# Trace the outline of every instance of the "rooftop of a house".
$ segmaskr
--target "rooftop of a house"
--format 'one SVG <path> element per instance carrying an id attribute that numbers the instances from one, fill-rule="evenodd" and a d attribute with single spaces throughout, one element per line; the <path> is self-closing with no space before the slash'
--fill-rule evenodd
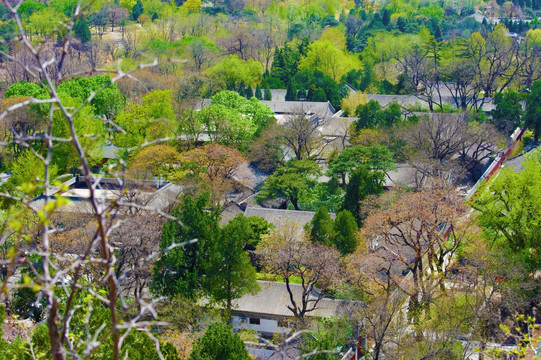
<path id="1" fill-rule="evenodd" d="M 276 115 L 283 115 L 303 113 L 306 115 L 314 115 L 321 119 L 328 117 L 336 113 L 336 111 L 330 102 L 289 101 L 284 101 L 272 100 L 268 101 L 264 100 L 260 100 L 261 104 L 268 105 L 273 113 Z M 211 105 L 210 99 L 203 99 L 196 104 L 196 110 Z"/>
<path id="2" fill-rule="evenodd" d="M 103 158 L 106 159 L 118 159 L 120 158 L 119 153 L 119 148 L 111 142 L 110 141 L 106 141 L 103 145 Z"/>
<path id="3" fill-rule="evenodd" d="M 420 105 L 424 107 L 428 108 L 428 102 L 413 95 L 394 95 L 372 94 L 366 94 L 367 100 L 375 100 L 383 107 L 387 106 L 393 102 L 398 104 L 403 107 L 413 106 Z M 453 97 L 449 95 L 442 95 L 441 100 L 444 105 L 449 105 L 456 108 L 456 105 Z M 492 98 L 484 99 L 483 110 L 486 112 L 490 111 L 495 108 Z M 442 87 L 442 91 L 446 92 L 445 91 L 444 87 Z M 437 107 L 435 104 L 434 106 L 436 109 Z"/>
<path id="4" fill-rule="evenodd" d="M 245 313 L 281 317 L 290 317 L 294 314 L 289 310 L 290 298 L 285 283 L 280 282 L 258 281 L 261 289 L 258 293 L 254 295 L 248 294 L 239 299 L 233 300 L 233 308 L 235 313 Z M 361 302 L 344 300 L 337 300 L 323 297 L 318 303 L 315 310 L 307 313 L 307 316 L 318 317 L 323 317 L 340 316 L 346 314 L 350 314 L 362 304 Z M 303 289 L 301 284 L 290 284 L 291 289 L 295 300 L 299 303 Z M 315 301 L 316 295 L 314 294 L 311 298 Z"/>
<path id="5" fill-rule="evenodd" d="M 407 164 L 395 164 L 396 168 L 387 172 L 385 179 L 384 187 L 388 187 L 399 186 L 416 187 L 418 183 L 417 172 L 411 165 Z"/>
<path id="6" fill-rule="evenodd" d="M 111 200 L 120 199 L 124 199 L 128 202 L 134 201 L 149 208 L 163 210 L 172 205 L 176 200 L 178 195 L 182 189 L 182 187 L 163 180 L 143 181 L 132 181 L 120 182 L 116 179 L 102 179 L 99 186 L 95 191 L 95 196 L 97 200 L 105 204 Z M 82 177 L 74 177 L 64 183 L 65 185 L 69 186 L 68 190 L 64 192 L 60 192 L 60 188 L 54 188 L 50 196 L 60 195 L 69 199 L 71 202 L 60 209 L 62 212 L 86 213 L 92 213 L 93 209 L 91 205 L 88 201 L 90 197 L 90 191 Z M 39 209 L 43 207 L 45 203 L 45 197 L 42 195 L 32 200 L 30 205 L 35 209 Z M 137 192 L 125 194 L 125 188 Z"/>
<path id="7" fill-rule="evenodd" d="M 314 216 L 315 212 L 309 211 L 290 210 L 266 208 L 249 206 L 245 208 L 244 215 L 247 216 L 256 216 L 261 217 L 268 222 L 273 224 L 277 228 L 281 227 L 289 223 L 293 222 L 297 223 L 302 227 L 311 221 Z M 335 219 L 335 214 L 330 214 L 331 218 Z"/>
<path id="8" fill-rule="evenodd" d="M 230 201 L 230 202 L 223 206 L 220 215 L 220 224 L 222 225 L 226 225 L 227 223 L 238 215 L 244 213 L 244 210 L 240 205 L 233 201 Z"/>
<path id="9" fill-rule="evenodd" d="M 515 173 L 517 173 L 523 170 L 523 164 L 522 164 L 525 160 L 526 159 L 525 154 L 535 150 L 537 151 L 541 151 L 541 150 L 536 150 L 537 148 L 541 149 L 541 142 L 540 142 L 535 145 L 531 146 L 530 146 L 524 150 L 521 154 L 512 158 L 510 158 L 505 162 L 504 166 L 505 168 L 510 167 L 512 167 Z"/>
<path id="10" fill-rule="evenodd" d="M 332 105 L 328 102 L 291 101 L 273 101 L 275 100 L 268 101 L 262 100 L 261 103 L 265 105 L 268 105 L 275 114 L 297 114 L 301 112 L 308 115 L 317 115 L 318 118 L 325 118 L 334 114 L 336 111 Z"/>
<path id="11" fill-rule="evenodd" d="M 269 175 L 251 165 L 247 161 L 240 164 L 237 168 L 232 177 L 236 181 L 252 190 L 257 189 L 266 179 Z"/>

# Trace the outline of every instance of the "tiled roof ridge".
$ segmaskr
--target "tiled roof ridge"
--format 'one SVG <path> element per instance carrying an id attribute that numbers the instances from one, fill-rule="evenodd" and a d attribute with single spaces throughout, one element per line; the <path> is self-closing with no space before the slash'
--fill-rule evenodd
<path id="1" fill-rule="evenodd" d="M 251 206 L 247 206 L 246 208 L 246 212 L 249 209 L 255 209 L 267 211 L 272 211 L 287 212 L 306 213 L 315 214 L 315 212 L 313 211 L 304 210 L 284 209 L 279 209 L 267 208 Z"/>

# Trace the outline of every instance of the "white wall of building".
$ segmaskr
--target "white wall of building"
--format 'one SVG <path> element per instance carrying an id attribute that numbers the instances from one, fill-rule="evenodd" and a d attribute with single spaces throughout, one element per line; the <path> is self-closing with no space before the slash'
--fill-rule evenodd
<path id="1" fill-rule="evenodd" d="M 252 316 L 251 317 L 238 315 L 232 315 L 232 327 L 235 329 L 252 329 L 258 332 L 263 333 L 286 333 L 290 330 L 288 327 L 278 327 L 278 319 L 274 319 Z M 250 319 L 259 319 L 259 324 L 250 323 Z"/>

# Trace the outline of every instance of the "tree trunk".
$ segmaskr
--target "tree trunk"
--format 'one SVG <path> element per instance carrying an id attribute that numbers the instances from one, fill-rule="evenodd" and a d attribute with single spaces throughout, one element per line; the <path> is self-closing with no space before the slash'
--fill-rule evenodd
<path id="1" fill-rule="evenodd" d="M 51 344 L 51 352 L 54 360 L 65 360 L 65 355 L 61 342 L 60 335 L 58 327 L 58 305 L 56 297 L 52 296 L 49 300 L 52 300 L 52 302 L 47 321 L 48 324 L 49 336 Z"/>

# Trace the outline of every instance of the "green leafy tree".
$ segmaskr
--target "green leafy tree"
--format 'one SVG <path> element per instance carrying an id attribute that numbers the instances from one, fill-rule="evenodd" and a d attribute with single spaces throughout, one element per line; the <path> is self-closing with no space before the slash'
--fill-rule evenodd
<path id="1" fill-rule="evenodd" d="M 211 97 L 211 104 L 216 105 L 222 105 L 236 112 L 244 119 L 245 119 L 251 123 L 250 128 L 255 129 L 254 133 L 250 134 L 253 135 L 258 134 L 271 123 L 274 118 L 273 113 L 269 106 L 261 104 L 259 100 L 252 97 L 248 100 L 244 97 L 232 91 L 222 91 Z M 239 132 L 243 129 L 239 127 L 236 131 Z"/>
<path id="2" fill-rule="evenodd" d="M 200 0 L 186 0 L 186 1 L 184 4 L 188 10 L 192 13 L 198 13 L 200 10 L 202 6 L 202 1 Z"/>
<path id="3" fill-rule="evenodd" d="M 45 167 L 40 159 L 30 150 L 25 150 L 19 154 L 17 158 L 10 166 L 10 170 L 12 174 L 5 185 L 8 189 L 14 189 L 21 186 L 22 192 L 35 196 L 43 192 L 43 182 L 45 174 Z M 50 178 L 55 178 L 57 171 L 57 166 L 53 166 L 49 168 Z"/>
<path id="4" fill-rule="evenodd" d="M 317 211 L 320 207 L 324 207 L 331 212 L 338 212 L 342 204 L 344 191 L 339 185 L 339 181 L 334 176 L 326 183 L 319 183 L 308 189 L 306 193 L 301 200 L 301 208 L 312 211 Z"/>
<path id="5" fill-rule="evenodd" d="M 203 284 L 206 291 L 214 302 L 225 306 L 226 313 L 223 320 L 230 320 L 232 305 L 232 301 L 239 298 L 248 293 L 255 293 L 260 289 L 256 280 L 256 270 L 252 265 L 248 254 L 244 252 L 246 237 L 252 230 L 249 226 L 248 222 L 242 218 L 236 217 L 229 222 L 221 231 L 219 240 L 213 244 L 215 246 L 209 251 L 208 265 L 205 271 L 205 276 Z"/>
<path id="6" fill-rule="evenodd" d="M 349 182 L 346 187 L 346 192 L 344 200 L 343 209 L 349 211 L 355 218 L 359 227 L 362 226 L 364 217 L 361 211 L 361 201 L 365 200 L 370 195 L 377 195 L 383 192 L 383 186 L 384 174 L 379 171 L 370 171 L 366 166 L 359 166 L 352 174 Z"/>
<path id="7" fill-rule="evenodd" d="M 4 95 L 6 98 L 13 97 L 18 97 L 25 96 L 32 97 L 38 99 L 45 99 L 48 97 L 48 93 L 46 89 L 39 85 L 35 83 L 23 81 L 20 81 L 9 86 Z"/>
<path id="8" fill-rule="evenodd" d="M 302 160 L 292 159 L 284 166 L 280 167 L 272 174 L 267 178 L 257 198 L 261 200 L 272 198 L 276 198 L 280 197 L 290 201 L 296 210 L 300 210 L 299 205 L 299 200 L 305 193 L 307 189 L 315 185 L 320 174 L 320 168 L 316 162 L 309 160 Z"/>
<path id="9" fill-rule="evenodd" d="M 255 250 L 257 246 L 261 240 L 261 236 L 267 234 L 274 226 L 268 222 L 264 219 L 260 217 L 256 216 L 249 216 L 247 217 L 242 214 L 240 214 L 230 221 L 230 223 L 240 222 L 243 225 L 237 225 L 238 228 L 243 230 L 242 236 L 244 240 L 244 250 Z"/>
<path id="10" fill-rule="evenodd" d="M 56 89 L 61 97 L 67 97 L 76 98 L 85 101 L 89 98 L 92 92 L 97 93 L 90 103 L 93 107 L 93 110 L 96 115 L 104 115 L 110 118 L 114 118 L 121 110 L 124 106 L 125 100 L 116 83 L 111 84 L 111 77 L 107 75 L 97 75 L 97 76 L 85 78 L 79 77 L 62 82 Z"/>
<path id="11" fill-rule="evenodd" d="M 23 2 L 22 2 L 18 8 L 17 13 L 21 15 L 22 18 L 27 18 L 35 12 L 43 9 L 47 6 L 45 4 L 34 0 L 27 0 Z"/>
<path id="12" fill-rule="evenodd" d="M 73 117 L 73 124 L 75 128 L 81 136 L 80 142 L 82 149 L 87 157 L 90 166 L 95 166 L 102 162 L 103 158 L 103 146 L 105 142 L 106 129 L 103 121 L 94 115 L 92 106 L 82 106 L 80 111 Z M 59 172 L 66 172 L 78 165 L 76 159 L 78 152 L 77 148 L 71 143 L 64 143 L 59 145 L 53 155 L 53 161 Z M 69 137 L 70 133 L 69 124 L 64 117 L 60 110 L 54 112 L 53 121 L 53 135 L 60 137 Z M 64 98 L 65 104 L 75 107 L 80 107 L 80 99 Z"/>
<path id="13" fill-rule="evenodd" d="M 310 223 L 311 227 L 310 232 L 310 237 L 312 242 L 316 242 L 324 244 L 329 246 L 333 244 L 333 239 L 335 234 L 334 227 L 334 223 L 325 207 L 320 207 L 316 212 Z"/>
<path id="14" fill-rule="evenodd" d="M 391 128 L 392 127 L 400 121 L 402 113 L 402 111 L 399 105 L 398 104 L 393 102 L 388 107 L 382 111 L 381 116 L 381 122 L 380 126 L 387 128 Z"/>
<path id="15" fill-rule="evenodd" d="M 314 91 L 311 102 L 312 101 L 317 102 L 323 102 L 327 101 L 327 97 L 323 89 L 319 87 Z"/>
<path id="16" fill-rule="evenodd" d="M 129 168 L 130 175 L 140 179 L 152 179 L 154 176 L 166 174 L 170 171 L 173 166 L 180 163 L 180 155 L 174 147 L 168 145 L 160 144 L 159 145 L 149 146 L 144 148 L 136 154 Z"/>
<path id="17" fill-rule="evenodd" d="M 389 128 L 399 122 L 402 114 L 402 112 L 399 105 L 395 103 L 391 103 L 387 108 L 383 109 L 378 102 L 374 100 L 371 100 L 366 104 L 358 106 L 355 113 L 359 118 L 356 122 L 356 130 L 368 128 L 376 128 L 378 127 Z"/>
<path id="18" fill-rule="evenodd" d="M 221 88 L 225 90 L 231 90 L 238 89 L 241 84 L 250 86 L 255 84 L 260 81 L 263 68 L 260 62 L 252 59 L 242 60 L 236 55 L 229 55 L 221 61 L 216 64 L 211 70 L 211 73 L 218 83 L 221 84 Z"/>
<path id="19" fill-rule="evenodd" d="M 491 111 L 492 118 L 491 122 L 501 131 L 505 132 L 506 134 L 510 134 L 515 128 L 520 126 L 523 113 L 522 103 L 520 103 L 521 97 L 519 93 L 511 90 L 504 93 L 496 93 L 494 97 L 494 104 L 496 104 L 496 108 Z"/>
<path id="20" fill-rule="evenodd" d="M 42 37 L 52 34 L 55 30 L 59 28 L 59 23 L 65 19 L 64 14 L 60 12 L 53 7 L 46 7 L 32 13 L 28 18 L 26 26 L 26 30 L 31 34 L 37 34 Z"/>
<path id="21" fill-rule="evenodd" d="M 357 223 L 355 218 L 349 210 L 343 210 L 338 213 L 334 222 L 334 233 L 335 233 L 333 241 L 335 247 L 339 250 L 342 255 L 350 254 L 355 251 L 359 242 L 356 234 L 357 228 Z"/>
<path id="22" fill-rule="evenodd" d="M 370 146 L 357 145 L 345 149 L 329 163 L 328 176 L 340 176 L 343 184 L 346 184 L 346 177 L 360 166 L 365 166 L 370 170 L 379 171 L 385 173 L 390 170 L 394 169 L 393 153 L 384 145 Z"/>
<path id="23" fill-rule="evenodd" d="M 269 125 L 273 118 L 273 114 L 269 106 L 261 104 L 257 98 L 253 97 L 249 100 L 233 91 L 223 91 L 218 93 L 211 98 L 211 105 L 205 107 L 195 115 L 198 119 L 200 123 L 204 124 L 211 141 L 217 142 L 226 145 L 233 145 L 238 147 L 244 149 L 250 141 Z"/>
<path id="24" fill-rule="evenodd" d="M 525 122 L 525 126 L 533 130 L 534 132 L 534 140 L 538 142 L 541 131 L 541 80 L 537 80 L 531 87 L 531 92 L 528 96 L 526 100 Z"/>
<path id="25" fill-rule="evenodd" d="M 195 342 L 192 353 L 190 355 L 189 360 L 213 360 L 217 359 L 224 360 L 250 360 L 250 357 L 241 338 L 237 334 L 233 333 L 230 326 L 221 322 L 217 322 L 210 325 L 203 336 Z"/>
<path id="26" fill-rule="evenodd" d="M 309 101 L 330 101 L 332 105 L 338 108 L 341 106 L 341 101 L 343 97 L 347 92 L 343 85 L 339 85 L 332 77 L 325 75 L 322 71 L 318 70 L 305 69 L 298 72 L 295 75 L 292 79 L 293 84 L 296 90 L 299 90 L 301 94 L 306 96 Z M 322 89 L 322 92 L 317 89 Z M 306 94 L 306 89 L 309 92 Z"/>
<path id="27" fill-rule="evenodd" d="M 339 82 L 342 77 L 352 70 L 360 68 L 360 62 L 358 58 L 352 55 L 345 53 L 334 46 L 331 42 L 323 40 L 318 40 L 310 44 L 309 49 L 305 57 L 302 58 L 299 64 L 299 70 L 319 70 L 325 75 L 331 77 L 334 81 Z"/>
<path id="28" fill-rule="evenodd" d="M 319 320 L 310 333 L 304 334 L 301 349 L 304 354 L 315 351 L 339 349 L 350 340 L 352 340 L 354 334 L 350 320 L 346 318 L 340 318 L 333 317 Z M 337 358 L 337 353 L 323 353 L 310 356 L 310 359 L 317 360 L 333 360 Z"/>
<path id="29" fill-rule="evenodd" d="M 136 0 L 119 0 L 118 5 L 125 8 L 128 10 L 132 9 L 136 4 Z"/>
<path id="30" fill-rule="evenodd" d="M 282 49 L 276 48 L 274 55 L 274 60 L 272 64 L 271 70 L 271 74 L 273 78 L 278 78 L 283 86 L 288 83 L 289 79 L 293 77 L 297 71 L 300 56 L 299 52 L 298 47 L 290 45 L 292 43 L 286 43 Z"/>
<path id="31" fill-rule="evenodd" d="M 77 6 L 77 1 L 75 0 L 52 0 L 50 1 L 49 2 L 49 6 L 59 12 L 64 14 L 66 16 L 73 16 L 74 13 Z"/>
<path id="32" fill-rule="evenodd" d="M 20 81 L 10 85 L 5 92 L 4 97 L 6 99 L 10 98 L 16 101 L 15 98 L 31 97 L 35 99 L 42 100 L 50 98 L 49 93 L 42 87 L 38 84 L 24 81 Z M 31 104 L 27 114 L 31 117 L 37 120 L 43 115 L 47 114 L 49 110 L 49 104 Z M 11 105 L 15 104 L 4 100 L 3 104 L 4 106 Z M 17 132 L 23 130 L 16 127 Z"/>
<path id="33" fill-rule="evenodd" d="M 175 113 L 172 104 L 172 95 L 171 90 L 155 90 L 147 93 L 141 99 L 142 104 L 132 104 L 128 105 L 126 110 L 120 113 L 116 118 L 116 124 L 125 131 L 115 133 L 115 142 L 122 147 L 133 147 L 138 145 L 146 140 L 150 141 L 168 136 L 172 134 L 174 129 Z"/>
<path id="34" fill-rule="evenodd" d="M 356 122 L 356 129 L 358 130 L 366 128 L 370 128 L 375 127 L 378 122 L 377 116 L 381 110 L 381 106 L 378 102 L 374 100 L 370 100 L 369 102 L 363 105 L 359 105 L 354 113 L 360 118 Z"/>
<path id="35" fill-rule="evenodd" d="M 523 170 L 515 173 L 512 168 L 503 169 L 498 176 L 488 183 L 473 200 L 471 204 L 473 208 L 479 211 L 479 222 L 485 229 L 487 236 L 498 246 L 503 247 L 519 257 L 531 270 L 538 269 L 541 262 L 541 255 L 538 250 L 541 242 L 541 232 L 539 231 L 541 222 L 541 159 L 541 150 L 535 150 L 533 154 L 529 156 L 523 164 Z"/>
<path id="36" fill-rule="evenodd" d="M 164 252 L 155 264 L 152 285 L 152 290 L 159 294 L 172 297 L 177 294 L 181 294 L 187 297 L 194 298 L 201 294 L 202 288 L 202 281 L 210 252 L 213 248 L 219 235 L 218 216 L 216 211 L 208 211 L 210 196 L 206 193 L 193 198 L 187 195 L 180 208 L 174 208 L 172 215 L 178 218 L 184 226 L 173 220 L 168 221 L 164 225 L 160 242 L 160 249 Z M 172 245 L 188 241 L 198 239 L 195 243 L 188 244 L 166 251 Z"/>

